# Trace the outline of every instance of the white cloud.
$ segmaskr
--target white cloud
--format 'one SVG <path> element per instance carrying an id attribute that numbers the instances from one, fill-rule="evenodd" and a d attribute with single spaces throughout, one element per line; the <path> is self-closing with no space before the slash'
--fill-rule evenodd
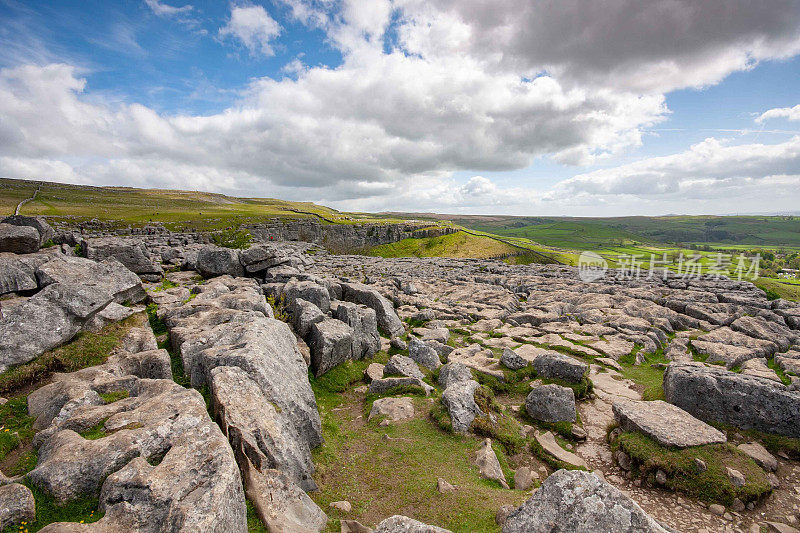
<path id="1" fill-rule="evenodd" d="M 451 177 L 456 170 L 478 173 L 524 168 L 541 156 L 566 164 L 609 163 L 613 157 L 641 144 L 644 130 L 666 118 L 665 90 L 714 82 L 730 72 L 752 66 L 756 61 L 794 54 L 800 31 L 796 13 L 782 13 L 789 0 L 753 9 L 743 5 L 740 13 L 721 0 L 698 2 L 671 0 L 675 11 L 661 12 L 657 4 L 630 0 L 574 4 L 574 0 L 544 3 L 515 0 L 490 3 L 408 0 L 282 0 L 295 20 L 326 32 L 329 42 L 342 52 L 343 62 L 334 68 L 306 66 L 297 59 L 285 65 L 286 79 L 255 79 L 233 106 L 219 113 L 205 116 L 160 113 L 139 104 L 116 104 L 86 91 L 85 73 L 65 63 L 0 69 L 0 175 L 27 177 L 38 167 L 46 179 L 212 190 L 253 195 L 311 199 L 350 209 L 429 208 L 566 212 L 611 198 L 663 198 L 676 191 L 699 191 L 706 182 L 747 184 L 746 179 L 779 188 L 796 175 L 782 145 L 733 148 L 712 140 L 659 162 L 655 159 L 581 175 L 555 189 L 501 188 L 481 175 L 459 184 Z M 282 27 L 259 5 L 231 4 L 231 16 L 218 36 L 238 41 L 254 55 L 269 55 Z M 775 167 L 765 175 L 768 159 Z M 685 166 L 682 157 L 699 166 Z"/>
<path id="2" fill-rule="evenodd" d="M 778 118 L 787 118 L 788 120 L 795 121 L 800 120 L 800 104 L 793 107 L 777 108 L 770 109 L 763 113 L 755 119 L 759 124 L 769 119 Z"/>
<path id="3" fill-rule="evenodd" d="M 152 10 L 155 15 L 169 17 L 179 15 L 184 15 L 193 10 L 193 6 L 188 4 L 180 7 L 175 7 L 164 3 L 159 0 L 144 0 L 145 4 Z"/>
<path id="4" fill-rule="evenodd" d="M 251 55 L 258 55 L 273 56 L 274 52 L 271 43 L 281 32 L 281 26 L 267 12 L 262 6 L 245 4 L 236 6 L 232 4 L 230 19 L 219 31 L 220 38 L 232 38 L 238 40 L 250 51 Z"/>

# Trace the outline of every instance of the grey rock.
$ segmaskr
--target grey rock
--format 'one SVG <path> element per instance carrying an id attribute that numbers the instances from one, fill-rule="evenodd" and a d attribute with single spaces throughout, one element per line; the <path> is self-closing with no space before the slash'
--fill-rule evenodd
<path id="1" fill-rule="evenodd" d="M 418 387 L 424 390 L 427 396 L 433 391 L 433 387 L 432 387 L 420 379 L 411 377 L 387 377 L 389 378 L 374 379 L 369 386 L 369 393 L 374 394 L 384 394 L 399 388 L 414 387 Z"/>
<path id="2" fill-rule="evenodd" d="M 438 383 L 445 389 L 457 381 L 468 381 L 473 379 L 471 371 L 467 366 L 460 362 L 449 362 L 440 368 L 438 379 Z"/>
<path id="3" fill-rule="evenodd" d="M 760 466 L 766 470 L 773 472 L 777 470 L 778 466 L 778 461 L 769 451 L 760 444 L 756 442 L 751 442 L 749 443 L 744 443 L 737 446 L 738 449 L 746 454 L 750 457 Z"/>
<path id="4" fill-rule="evenodd" d="M 377 327 L 376 316 L 374 310 L 362 305 L 349 302 L 336 302 L 331 308 L 332 316 L 353 328 L 352 359 L 361 359 L 370 357 L 380 349 L 380 336 Z"/>
<path id="5" fill-rule="evenodd" d="M 500 359 L 500 363 L 506 367 L 512 370 L 516 370 L 524 368 L 528 365 L 528 361 L 520 356 L 515 352 L 508 348 L 504 348 L 503 353 Z"/>
<path id="6" fill-rule="evenodd" d="M 573 423 L 576 419 L 576 412 L 574 392 L 570 388 L 564 387 L 554 384 L 544 385 L 533 388 L 526 398 L 525 407 L 528 414 L 534 419 L 552 423 L 565 421 Z"/>
<path id="7" fill-rule="evenodd" d="M 662 401 L 639 401 L 620 398 L 614 401 L 612 408 L 616 420 L 625 431 L 637 431 L 656 441 L 662 446 L 682 448 L 726 442 L 727 438 L 722 432 L 699 420 L 680 408 Z"/>
<path id="8" fill-rule="evenodd" d="M 311 499 L 307 494 L 293 483 L 289 476 L 279 470 L 271 469 L 258 470 L 253 465 L 246 465 L 244 472 L 244 478 L 247 494 L 263 524 L 267 527 L 268 531 L 284 532 L 315 533 L 322 531 L 325 527 L 328 519 L 326 515 Z"/>
<path id="9" fill-rule="evenodd" d="M 257 384 L 239 367 L 218 367 L 212 370 L 211 379 L 212 406 L 215 418 L 228 438 L 241 467 L 243 456 L 259 471 L 274 469 L 280 470 L 295 484 L 308 491 L 317 489 L 312 477 L 314 470 L 309 445 L 297 432 L 286 417 L 282 417 Z"/>
<path id="10" fill-rule="evenodd" d="M 536 371 L 538 377 L 550 379 L 557 379 L 572 383 L 579 383 L 588 370 L 587 364 L 555 351 L 548 351 L 539 355 L 532 363 Z"/>
<path id="11" fill-rule="evenodd" d="M 331 302 L 328 289 L 322 285 L 312 281 L 299 281 L 292 278 L 284 287 L 282 292 L 289 307 L 295 299 L 301 298 L 314 304 L 324 313 L 330 312 Z"/>
<path id="12" fill-rule="evenodd" d="M 205 278 L 210 278 L 227 274 L 236 277 L 244 276 L 244 269 L 240 262 L 238 252 L 232 249 L 215 246 L 207 246 L 198 251 L 195 267 L 199 274 Z"/>
<path id="13" fill-rule="evenodd" d="M 13 215 L 3 219 L 0 223 L 9 224 L 17 226 L 26 226 L 33 227 L 39 235 L 39 247 L 43 246 L 48 241 L 54 238 L 55 234 L 53 229 L 43 216 L 36 216 Z"/>
<path id="14" fill-rule="evenodd" d="M 53 255 L 43 253 L 20 255 L 9 253 L 0 253 L 0 295 L 16 292 L 32 291 L 38 288 L 38 282 L 35 273 L 36 269 L 42 264 L 50 260 Z"/>
<path id="15" fill-rule="evenodd" d="M 19 254 L 26 254 L 33 253 L 39 250 L 40 244 L 40 236 L 38 232 L 35 228 L 28 226 L 20 226 L 4 223 L 0 223 L 0 252 L 11 252 Z"/>
<path id="16" fill-rule="evenodd" d="M 514 489 L 519 490 L 527 490 L 533 487 L 535 479 L 537 481 L 540 475 L 526 466 L 521 466 L 514 472 Z"/>
<path id="17" fill-rule="evenodd" d="M 404 351 L 408 349 L 408 347 L 407 343 L 400 338 L 398 337 L 393 337 L 390 342 L 390 346 L 395 349 L 398 350 Z"/>
<path id="18" fill-rule="evenodd" d="M 588 466 L 584 460 L 573 453 L 562 448 L 556 440 L 554 434 L 548 431 L 534 433 L 534 437 L 538 444 L 550 455 L 562 462 L 581 468 L 588 469 Z"/>
<path id="19" fill-rule="evenodd" d="M 383 369 L 383 376 L 401 376 L 414 377 L 420 379 L 424 379 L 424 375 L 415 362 L 411 358 L 397 354 L 392 356 Z"/>
<path id="20" fill-rule="evenodd" d="M 311 367 L 315 375 L 319 376 L 346 361 L 352 359 L 353 329 L 342 321 L 334 319 L 326 319 L 312 325 L 308 340 L 309 347 L 311 351 Z"/>
<path id="21" fill-rule="evenodd" d="M 364 380 L 368 383 L 374 380 L 383 378 L 384 374 L 384 365 L 377 363 L 370 363 L 364 372 Z"/>
<path id="22" fill-rule="evenodd" d="M 439 527 L 428 525 L 413 519 L 400 515 L 396 515 L 382 521 L 376 526 L 375 533 L 451 533 L 450 531 Z"/>
<path id="23" fill-rule="evenodd" d="M 409 344 L 409 357 L 417 363 L 431 370 L 435 370 L 441 366 L 442 364 L 436 351 L 419 339 L 411 338 Z"/>
<path id="24" fill-rule="evenodd" d="M 744 475 L 739 471 L 730 467 L 726 467 L 726 473 L 732 484 L 737 487 L 741 487 L 745 485 L 746 479 Z"/>
<path id="25" fill-rule="evenodd" d="M 442 394 L 441 401 L 443 405 L 447 410 L 451 419 L 453 432 L 463 434 L 468 432 L 475 418 L 486 416 L 476 403 L 474 398 L 475 392 L 480 386 L 476 381 L 471 379 L 450 382 Z"/>
<path id="26" fill-rule="evenodd" d="M 576 533 L 592 533 L 600 531 L 619 533 L 668 533 L 666 529 L 649 516 L 632 500 L 621 492 L 592 473 L 575 470 L 559 470 L 547 478 L 537 492 L 519 508 L 510 515 L 502 529 L 503 533 L 549 532 L 568 531 Z"/>
<path id="27" fill-rule="evenodd" d="M 362 304 L 375 310 L 378 326 L 391 337 L 402 335 L 404 331 L 403 325 L 396 313 L 391 302 L 375 290 L 366 285 L 358 283 L 341 283 L 343 299 L 349 301 Z"/>
<path id="28" fill-rule="evenodd" d="M 503 488 L 509 488 L 498 459 L 494 450 L 491 445 L 491 439 L 487 438 L 476 453 L 474 462 L 479 469 L 479 474 L 484 478 L 489 480 L 498 482 Z"/>
<path id="29" fill-rule="evenodd" d="M 326 315 L 314 304 L 301 298 L 296 298 L 290 308 L 293 327 L 295 331 L 301 338 L 306 339 L 311 332 L 312 326 L 326 319 Z"/>
<path id="30" fill-rule="evenodd" d="M 368 420 L 376 416 L 383 416 L 392 421 L 399 421 L 409 419 L 413 417 L 415 413 L 414 407 L 412 399 L 408 397 L 394 398 L 378 398 L 373 404 L 368 417 Z"/>
<path id="31" fill-rule="evenodd" d="M 16 483 L 12 483 L 0 487 L 0 528 L 4 529 L 10 526 L 18 525 L 24 522 L 33 522 L 36 516 L 35 509 L 35 501 L 32 492 L 26 486 Z"/>
<path id="32" fill-rule="evenodd" d="M 146 247 L 142 241 L 134 238 L 122 239 L 115 237 L 109 238 L 94 238 L 88 239 L 82 243 L 85 257 L 92 260 L 99 261 L 113 257 L 122 263 L 126 268 L 139 275 L 154 275 L 158 277 L 163 276 L 163 270 L 161 266 L 152 261 L 148 255 Z"/>
<path id="33" fill-rule="evenodd" d="M 664 374 L 664 388 L 666 400 L 704 421 L 727 423 L 743 429 L 751 429 L 793 437 L 800 437 L 800 392 L 788 390 L 785 386 L 765 379 L 733 373 L 724 369 L 689 363 L 671 363 Z"/>
<path id="34" fill-rule="evenodd" d="M 342 519 L 340 522 L 340 533 L 373 533 L 373 529 L 366 526 L 355 520 Z"/>

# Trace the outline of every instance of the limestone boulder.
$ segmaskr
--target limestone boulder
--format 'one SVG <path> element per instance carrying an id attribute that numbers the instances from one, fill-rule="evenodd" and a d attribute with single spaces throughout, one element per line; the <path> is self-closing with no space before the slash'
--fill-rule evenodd
<path id="1" fill-rule="evenodd" d="M 572 389 L 554 384 L 543 385 L 533 388 L 526 398 L 525 407 L 528 415 L 537 420 L 551 423 L 560 422 L 574 422 L 576 419 L 576 410 L 574 393 Z"/>
<path id="2" fill-rule="evenodd" d="M 0 223 L 0 252 L 10 252 L 18 254 L 26 254 L 33 253 L 39 250 L 40 244 L 40 236 L 38 232 L 35 228 L 28 226 L 20 226 L 4 223 Z"/>
<path id="3" fill-rule="evenodd" d="M 623 430 L 639 432 L 654 440 L 663 446 L 681 448 L 710 444 L 723 443 L 727 441 L 725 434 L 691 415 L 678 407 L 662 401 L 638 401 L 621 398 L 613 403 L 612 408 L 615 418 Z"/>
<path id="4" fill-rule="evenodd" d="M 199 250 L 196 259 L 195 268 L 199 274 L 205 278 L 212 278 L 217 276 L 228 275 L 239 277 L 244 275 L 244 269 L 239 260 L 239 254 L 237 250 L 210 245 Z"/>

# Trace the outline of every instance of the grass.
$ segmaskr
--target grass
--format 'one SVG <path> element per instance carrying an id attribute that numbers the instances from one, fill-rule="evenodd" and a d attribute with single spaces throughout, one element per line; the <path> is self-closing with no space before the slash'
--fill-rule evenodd
<path id="1" fill-rule="evenodd" d="M 666 363 L 670 361 L 664 357 L 662 351 L 660 350 L 653 354 L 642 352 L 637 353 L 646 360 L 640 365 L 634 365 L 637 351 L 635 349 L 632 353 L 620 358 L 618 362 L 623 369 L 621 373 L 624 377 L 633 381 L 642 388 L 642 399 L 648 401 L 665 399 L 663 388 L 663 383 L 664 369 L 652 366 L 653 364 Z"/>
<path id="2" fill-rule="evenodd" d="M 104 419 L 93 427 L 87 430 L 83 431 L 79 433 L 84 439 L 91 440 L 96 440 L 107 436 L 105 429 L 105 424 L 106 420 Z"/>
<path id="3" fill-rule="evenodd" d="M 102 393 L 98 395 L 103 399 L 106 404 L 114 403 L 115 402 L 129 397 L 129 393 L 125 389 L 120 391 L 116 391 L 107 393 Z"/>
<path id="4" fill-rule="evenodd" d="M 251 234 L 245 230 L 229 229 L 216 232 L 212 234 L 212 242 L 218 246 L 226 248 L 237 249 L 244 249 L 249 248 L 253 238 Z"/>
<path id="5" fill-rule="evenodd" d="M 258 515 L 255 508 L 249 498 L 246 502 L 247 508 L 247 529 L 248 533 L 267 533 L 267 530 Z"/>
<path id="6" fill-rule="evenodd" d="M 764 290 L 770 300 L 781 298 L 794 301 L 800 301 L 800 285 L 782 282 L 772 278 L 759 277 L 754 283 L 757 287 Z"/>
<path id="7" fill-rule="evenodd" d="M 667 487 L 687 494 L 708 503 L 720 503 L 729 507 L 736 497 L 745 503 L 758 500 L 772 491 L 771 486 L 763 470 L 749 457 L 730 444 L 715 444 L 679 449 L 665 448 L 642 434 L 634 432 L 621 433 L 612 444 L 612 449 L 623 449 L 633 460 L 635 474 L 651 480 L 658 470 L 664 471 L 667 476 Z M 726 473 L 726 467 L 734 468 L 743 474 L 747 480 L 744 486 L 738 488 L 731 482 Z M 695 463 L 695 458 L 702 460 L 707 466 L 706 471 L 700 472 Z"/>
<path id="8" fill-rule="evenodd" d="M 35 500 L 36 518 L 33 522 L 25 525 L 26 530 L 32 533 L 36 532 L 50 524 L 60 522 L 92 523 L 101 519 L 104 514 L 99 508 L 97 498 L 82 498 L 61 504 L 51 496 L 26 480 L 22 482 L 31 490 Z M 19 526 L 8 526 L 1 533 L 17 533 L 21 531 Z"/>
<path id="9" fill-rule="evenodd" d="M 27 408 L 27 397 L 22 395 L 8 399 L 7 403 L 0 407 L 0 465 L 6 475 L 13 476 L 25 474 L 34 468 L 38 457 L 36 451 L 32 449 L 31 442 L 34 433 L 32 426 L 35 418 L 28 416 Z"/>
<path id="10" fill-rule="evenodd" d="M 388 244 L 377 246 L 368 250 L 365 255 L 375 256 L 387 258 L 398 257 L 444 257 L 467 258 L 486 258 L 503 256 L 516 253 L 516 249 L 509 245 L 487 237 L 477 236 L 460 231 L 455 233 L 438 237 L 424 238 L 411 238 Z"/>
<path id="11" fill-rule="evenodd" d="M 752 429 L 745 430 L 730 425 L 718 423 L 712 423 L 713 426 L 729 435 L 733 435 L 738 434 L 746 436 L 749 440 L 758 441 L 769 451 L 774 454 L 784 453 L 794 460 L 800 460 L 800 439 L 775 434 L 767 433 Z"/>
<path id="12" fill-rule="evenodd" d="M 4 393 L 24 387 L 45 379 L 55 372 L 71 372 L 104 363 L 115 347 L 117 347 L 124 336 L 131 328 L 142 325 L 144 319 L 141 314 L 136 314 L 122 321 L 107 325 L 99 332 L 82 332 L 75 336 L 69 343 L 43 354 L 31 362 L 10 369 L 0 375 L 0 393 Z"/>

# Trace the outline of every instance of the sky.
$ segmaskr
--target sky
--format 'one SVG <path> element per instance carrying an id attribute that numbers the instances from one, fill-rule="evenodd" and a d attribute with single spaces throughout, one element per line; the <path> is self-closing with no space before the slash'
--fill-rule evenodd
<path id="1" fill-rule="evenodd" d="M 312 201 L 347 211 L 422 211 L 448 213 L 591 216 L 800 212 L 800 0 L 283 0 L 216 2 L 195 0 L 0 0 L 0 177 L 85 184 L 214 191 L 230 195 Z"/>

